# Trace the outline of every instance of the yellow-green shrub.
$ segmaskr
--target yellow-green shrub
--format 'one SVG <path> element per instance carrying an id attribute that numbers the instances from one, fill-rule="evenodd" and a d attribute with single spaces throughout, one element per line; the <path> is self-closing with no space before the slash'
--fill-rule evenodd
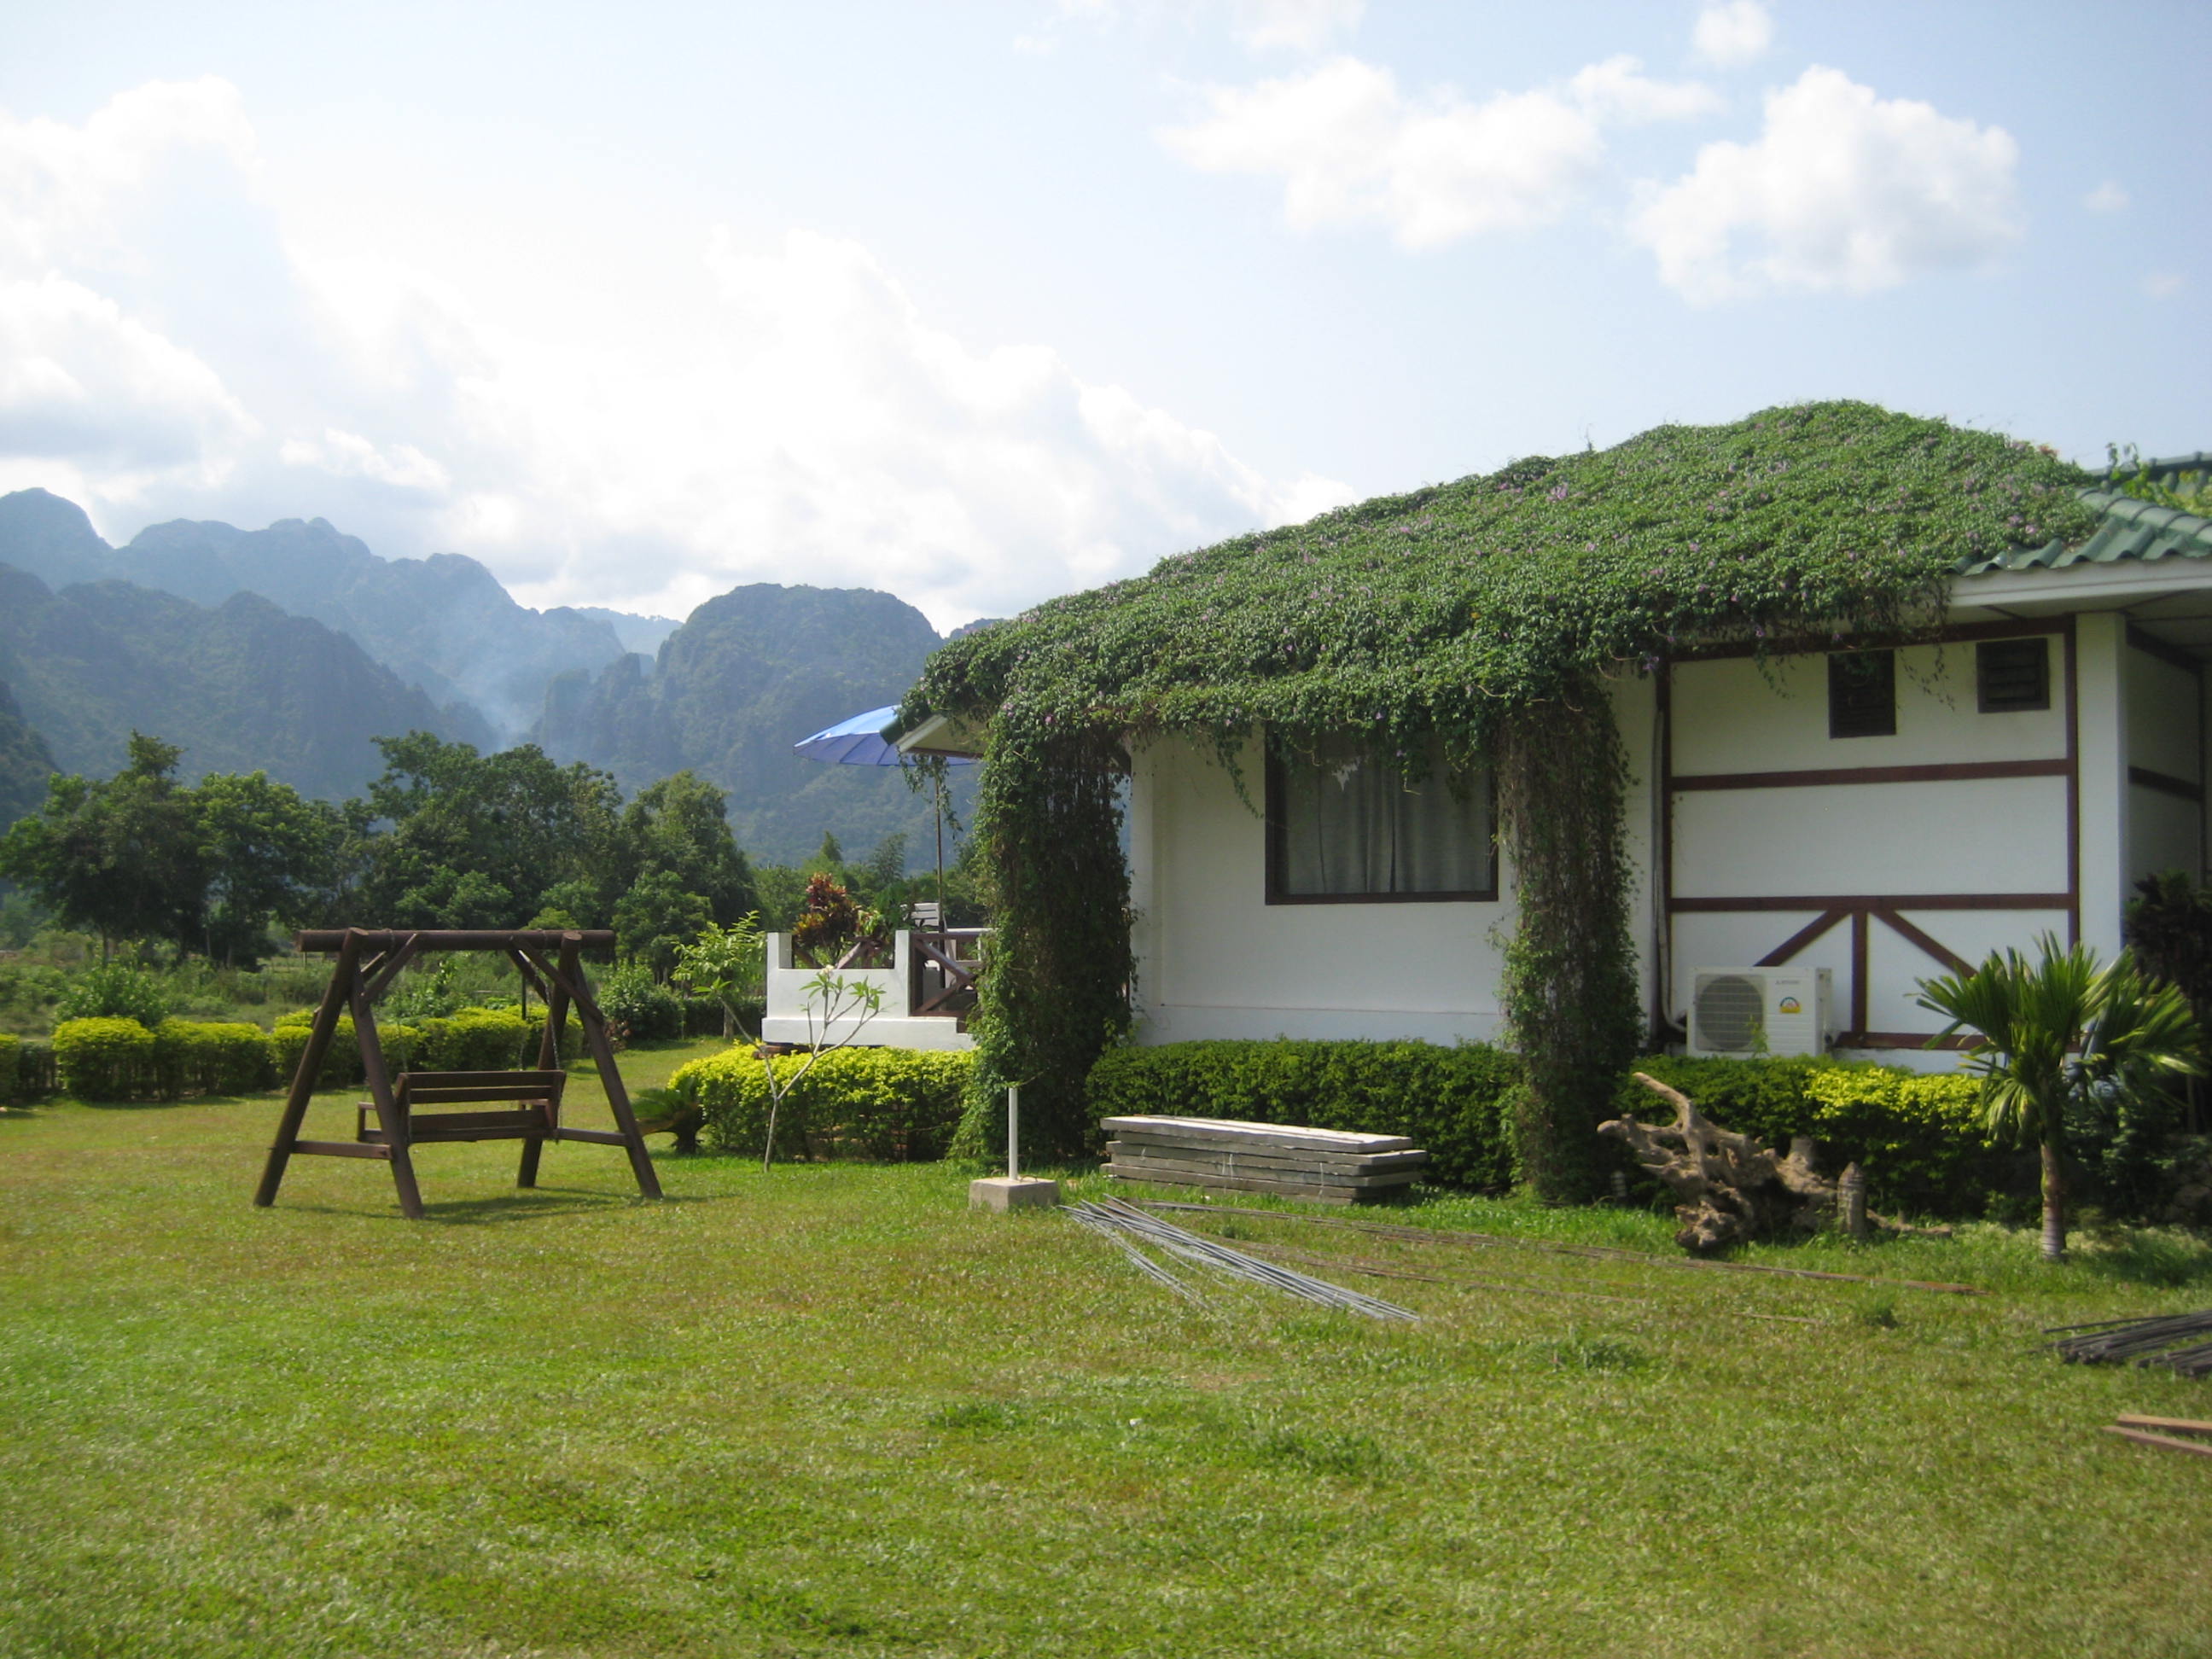
<path id="1" fill-rule="evenodd" d="M 161 1097 L 172 1099 L 190 1092 L 244 1093 L 268 1089 L 275 1080 L 276 1072 L 269 1036 L 251 1024 L 191 1022 L 170 1017 L 155 1029 L 155 1066 Z"/>
<path id="2" fill-rule="evenodd" d="M 331 1088 L 361 1085 L 364 1080 L 356 1025 L 349 1015 L 342 1016 L 318 1074 L 317 1087 Z M 268 1039 L 279 1087 L 289 1087 L 312 1032 L 313 1013 L 303 1012 L 281 1018 Z M 397 1021 L 378 1021 L 379 1048 L 389 1074 L 407 1069 L 419 1043 L 416 1027 Z"/>
<path id="3" fill-rule="evenodd" d="M 412 1063 L 423 1071 L 471 1071 L 510 1069 L 536 1060 L 533 1031 L 539 1030 L 514 1011 L 466 1007 L 448 1017 L 426 1018 L 416 1022 L 420 1037 Z"/>
<path id="4" fill-rule="evenodd" d="M 159 1088 L 154 1033 L 133 1018 L 97 1017 L 61 1022 L 56 1028 L 53 1046 L 59 1083 L 64 1091 L 86 1101 L 116 1101 L 151 1097 Z"/>
<path id="5" fill-rule="evenodd" d="M 970 1053 L 849 1048 L 823 1055 L 786 1098 L 777 1121 L 776 1155 L 785 1158 L 845 1158 L 890 1161 L 928 1161 L 942 1158 L 957 1121 L 973 1060 Z M 719 1151 L 758 1153 L 764 1141 L 769 1098 L 763 1064 L 746 1044 L 683 1066 L 669 1084 L 703 1108 L 710 1144 Z M 795 1077 L 806 1065 L 805 1055 L 787 1055 L 772 1061 L 781 1078 Z"/>

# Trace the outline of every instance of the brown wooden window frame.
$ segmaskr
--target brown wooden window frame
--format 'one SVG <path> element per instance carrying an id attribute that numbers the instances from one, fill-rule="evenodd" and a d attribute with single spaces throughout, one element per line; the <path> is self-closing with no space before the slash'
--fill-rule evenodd
<path id="1" fill-rule="evenodd" d="M 1286 817 L 1283 759 L 1269 748 L 1264 767 L 1265 829 L 1265 903 L 1268 905 L 1316 905 L 1498 902 L 1500 896 L 1500 867 L 1493 779 L 1488 885 L 1482 890 L 1387 893 L 1293 894 L 1284 891 L 1284 873 L 1288 860 L 1284 842 Z"/>
<path id="2" fill-rule="evenodd" d="M 1976 644 L 1976 684 L 1978 712 L 1984 714 L 2049 711 L 2051 706 L 2051 676 L 2049 635 L 2040 635 L 1982 641 Z M 1993 654 L 2008 648 L 2033 647 L 2039 659 L 2040 694 L 2039 701 L 1992 702 L 1990 692 L 1990 663 Z"/>
<path id="3" fill-rule="evenodd" d="M 1895 736 L 1897 732 L 1896 655 L 1894 648 L 1880 648 L 1832 652 L 1827 654 L 1828 735 L 1832 741 Z M 1882 665 L 1878 678 L 1887 696 L 1886 723 L 1869 708 L 1853 708 L 1852 688 L 1846 682 L 1854 663 L 1878 661 Z M 1863 720 L 1866 729 L 1842 729 Z"/>

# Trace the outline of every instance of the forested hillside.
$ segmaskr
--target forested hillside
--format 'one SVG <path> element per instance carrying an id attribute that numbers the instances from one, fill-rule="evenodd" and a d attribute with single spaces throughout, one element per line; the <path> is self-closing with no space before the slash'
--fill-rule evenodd
<path id="1" fill-rule="evenodd" d="M 605 768 L 629 788 L 686 768 L 731 793 L 730 817 L 739 843 L 758 858 L 790 864 L 806 857 L 830 829 L 847 847 L 866 848 L 902 831 L 917 862 L 930 857 L 933 807 L 928 795 L 912 793 L 898 769 L 827 764 L 795 757 L 791 745 L 809 733 L 902 697 L 940 639 L 921 612 L 889 593 L 761 584 L 738 587 L 702 605 L 663 645 L 655 661 L 629 655 L 595 675 L 571 674 L 555 681 L 536 739 L 555 757 Z"/>
<path id="2" fill-rule="evenodd" d="M 46 779 L 56 769 L 51 752 L 42 738 L 24 720 L 17 700 L 9 686 L 0 683 L 0 827 L 36 809 L 46 795 Z"/>
<path id="3" fill-rule="evenodd" d="M 264 771 L 307 793 L 333 799 L 360 792 L 384 767 L 374 738 L 420 729 L 454 736 L 453 724 L 426 696 L 372 660 L 354 641 L 313 620 L 289 615 L 263 598 L 240 592 L 214 609 L 116 580 L 77 585 L 55 592 L 34 575 L 0 564 L 0 672 L 21 717 L 62 770 L 105 777 L 124 768 L 131 732 L 158 733 L 185 748 L 188 773 Z M 0 767 L 30 752 L 0 717 Z M 31 791 L 27 800 L 9 800 L 9 817 L 17 816 L 43 792 Z"/>
<path id="4" fill-rule="evenodd" d="M 537 719 L 550 678 L 568 669 L 596 669 L 621 655 L 623 647 L 609 617 L 563 609 L 538 612 L 517 604 L 484 566 L 461 555 L 441 553 L 424 559 L 386 559 L 320 519 L 281 520 L 261 531 L 246 531 L 220 522 L 178 520 L 149 526 L 119 550 L 98 537 L 81 507 L 35 489 L 0 498 L 0 560 L 29 571 L 52 586 L 116 578 L 214 607 L 240 592 L 253 592 L 295 615 L 314 618 L 354 639 L 374 659 L 443 705 L 465 702 L 483 717 L 474 729 L 459 712 L 448 719 L 454 730 L 482 744 L 507 741 Z M 638 618 L 647 636 L 658 619 Z"/>

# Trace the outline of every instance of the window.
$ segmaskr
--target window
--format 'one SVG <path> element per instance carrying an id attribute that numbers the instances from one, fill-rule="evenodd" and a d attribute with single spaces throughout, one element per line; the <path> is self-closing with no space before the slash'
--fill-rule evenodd
<path id="1" fill-rule="evenodd" d="M 1426 778 L 1409 784 L 1400 769 L 1367 753 L 1355 738 L 1327 744 L 1316 754 L 1289 759 L 1269 757 L 1267 781 L 1268 842 L 1267 900 L 1269 903 L 1494 900 L 1498 884 L 1489 774 L 1449 778 L 1437 754 Z"/>
<path id="2" fill-rule="evenodd" d="M 1894 735 L 1896 731 L 1894 653 L 1888 650 L 1833 653 L 1828 656 L 1829 728 L 1832 739 Z"/>
<path id="3" fill-rule="evenodd" d="M 2048 639 L 2044 637 L 1987 641 L 1976 646 L 1978 707 L 1983 714 L 2047 710 L 2051 707 Z"/>

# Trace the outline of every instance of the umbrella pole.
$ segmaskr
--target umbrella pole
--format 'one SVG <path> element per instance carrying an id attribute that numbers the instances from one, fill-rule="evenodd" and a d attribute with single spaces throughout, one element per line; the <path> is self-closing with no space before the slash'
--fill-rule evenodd
<path id="1" fill-rule="evenodd" d="M 938 907 L 938 928 L 941 932 L 949 926 L 945 906 L 944 862 L 943 849 L 944 786 L 941 772 L 934 780 L 934 825 L 936 839 L 936 893 Z"/>

